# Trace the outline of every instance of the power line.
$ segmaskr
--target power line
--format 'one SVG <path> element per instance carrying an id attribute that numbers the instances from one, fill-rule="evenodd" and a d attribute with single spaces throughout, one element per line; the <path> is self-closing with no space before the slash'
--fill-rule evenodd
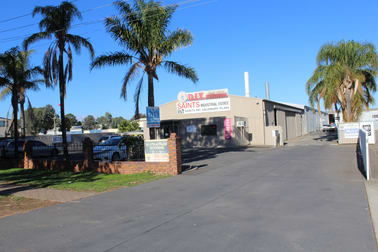
<path id="1" fill-rule="evenodd" d="M 10 32 L 22 29 L 33 26 L 40 24 L 38 23 L 34 23 L 32 24 L 31 24 L 15 27 L 3 30 L 0 30 L 0 33 Z M 80 13 L 83 13 L 81 14 L 86 13 L 99 9 L 111 6 L 114 3 L 110 3 L 110 4 L 101 5 L 96 7 L 85 10 Z M 30 15 L 33 13 L 28 13 L 30 14 L 21 15 L 24 16 Z M 12 19 L 16 19 L 18 18 L 14 18 Z M 0 23 L 2 23 L 1 20 Z M 79 0 L 75 0 L 77 1 Z"/>
<path id="2" fill-rule="evenodd" d="M 35 33 L 28 33 L 28 34 L 0 39 L 0 43 L 13 42 L 13 41 L 22 40 L 26 39 L 29 36 L 33 35 Z M 107 17 L 96 20 L 90 21 L 89 21 L 72 25 L 73 28 L 82 26 L 86 25 L 90 25 L 98 23 L 105 21 Z M 164 6 L 166 7 L 173 6 L 179 5 L 178 6 L 190 3 L 196 2 L 200 2 L 202 0 L 188 0 L 177 3 Z M 218 1 L 216 0 L 211 0 L 209 1 L 190 6 L 180 8 L 179 10 L 191 8 L 206 4 L 212 3 Z M 155 14 L 153 15 L 149 15 L 148 18 L 151 17 L 158 15 L 159 14 Z M 64 29 L 60 29 L 53 32 L 58 32 Z M 113 17 L 120 17 L 120 15 L 116 16 Z M 91 8 L 94 9 L 96 8 Z"/>
<path id="3" fill-rule="evenodd" d="M 10 18 L 4 19 L 5 20 L 0 20 L 0 23 L 4 23 L 18 19 L 29 16 L 30 14 L 31 16 L 33 12 L 29 12 L 31 13 L 28 13 L 21 15 Z M 73 3 L 78 1 L 80 0 L 75 0 L 71 1 L 71 3 Z"/>

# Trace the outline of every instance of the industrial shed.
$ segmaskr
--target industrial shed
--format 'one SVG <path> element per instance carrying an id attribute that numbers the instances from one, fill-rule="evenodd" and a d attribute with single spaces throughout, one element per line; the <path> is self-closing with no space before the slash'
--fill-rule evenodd
<path id="1" fill-rule="evenodd" d="M 178 99 L 160 106 L 160 114 L 161 124 L 157 131 L 157 138 L 167 138 L 171 132 L 175 132 L 181 139 L 183 146 L 196 146 L 200 147 L 219 146 L 267 145 L 272 145 L 281 144 L 286 140 L 295 138 L 305 134 L 305 129 L 308 128 L 307 123 L 304 119 L 305 115 L 305 110 L 297 107 L 273 101 L 260 98 L 254 98 L 243 96 L 229 95 L 227 89 L 204 91 L 189 93 L 179 92 Z M 146 133 L 144 137 L 149 138 L 149 134 Z"/>

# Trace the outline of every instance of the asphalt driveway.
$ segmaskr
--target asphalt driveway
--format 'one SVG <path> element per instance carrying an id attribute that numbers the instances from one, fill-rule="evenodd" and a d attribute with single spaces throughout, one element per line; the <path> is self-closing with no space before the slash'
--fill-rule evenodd
<path id="1" fill-rule="evenodd" d="M 229 150 L 211 154 L 198 154 L 197 158 L 187 159 L 186 167 L 187 171 L 182 175 L 112 192 L 106 193 L 77 201 L 36 210 L 25 214 L 8 217 L 0 220 L 0 251 L 181 251 L 364 251 L 376 251 L 376 244 L 373 234 L 362 176 L 357 169 L 354 146 L 314 145 L 288 147 L 276 149 L 241 149 Z"/>

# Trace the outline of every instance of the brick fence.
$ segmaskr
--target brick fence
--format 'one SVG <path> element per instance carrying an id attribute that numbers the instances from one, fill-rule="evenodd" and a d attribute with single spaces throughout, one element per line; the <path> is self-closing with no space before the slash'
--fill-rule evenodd
<path id="1" fill-rule="evenodd" d="M 27 142 L 24 147 L 24 169 L 62 170 L 66 170 L 78 172 L 89 171 L 93 171 L 110 174 L 131 174 L 145 172 L 150 172 L 159 175 L 176 175 L 181 173 L 182 169 L 181 151 L 180 140 L 173 132 L 168 140 L 169 162 L 152 162 L 124 161 L 110 162 L 93 161 L 93 144 L 89 139 L 85 139 L 83 143 L 84 161 L 45 160 L 32 159 L 32 146 Z"/>

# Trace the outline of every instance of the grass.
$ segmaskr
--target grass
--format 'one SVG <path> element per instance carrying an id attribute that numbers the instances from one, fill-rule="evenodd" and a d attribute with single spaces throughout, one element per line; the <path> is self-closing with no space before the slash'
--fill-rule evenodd
<path id="1" fill-rule="evenodd" d="M 142 173 L 129 175 L 111 174 L 103 174 L 92 172 L 88 172 L 76 173 L 67 171 L 61 172 L 53 171 L 31 170 L 26 170 L 18 168 L 12 168 L 14 169 L 0 170 L 0 181 L 8 182 L 30 186 L 38 188 L 45 188 L 64 189 L 78 191 L 92 191 L 101 192 L 127 186 L 133 186 L 144 183 L 167 177 L 169 176 L 156 175 L 149 173 Z"/>

